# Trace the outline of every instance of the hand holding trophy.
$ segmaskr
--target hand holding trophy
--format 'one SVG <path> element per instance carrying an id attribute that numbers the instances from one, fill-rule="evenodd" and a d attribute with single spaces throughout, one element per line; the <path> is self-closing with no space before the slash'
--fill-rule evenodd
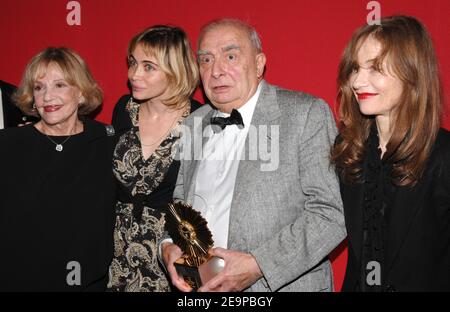
<path id="1" fill-rule="evenodd" d="M 194 291 L 196 290 L 222 270 L 224 266 L 223 260 L 219 258 L 210 256 L 208 252 L 210 248 L 212 248 L 214 243 L 212 237 L 211 231 L 208 229 L 207 222 L 198 211 L 194 210 L 191 206 L 181 202 L 168 204 L 169 213 L 166 218 L 167 229 L 175 244 L 178 245 L 185 255 L 175 261 L 174 265 L 177 271 L 178 275 L 182 276 L 187 283 L 191 286 Z"/>

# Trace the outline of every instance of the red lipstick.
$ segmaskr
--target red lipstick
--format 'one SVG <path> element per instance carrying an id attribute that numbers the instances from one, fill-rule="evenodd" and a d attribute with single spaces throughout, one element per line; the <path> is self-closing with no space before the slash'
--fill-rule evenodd
<path id="1" fill-rule="evenodd" d="M 61 105 L 48 105 L 44 107 L 44 111 L 48 113 L 49 112 L 54 112 L 58 110 L 63 106 Z"/>
<path id="2" fill-rule="evenodd" d="M 364 100 L 376 95 L 378 94 L 376 93 L 357 93 L 357 96 L 358 100 Z"/>

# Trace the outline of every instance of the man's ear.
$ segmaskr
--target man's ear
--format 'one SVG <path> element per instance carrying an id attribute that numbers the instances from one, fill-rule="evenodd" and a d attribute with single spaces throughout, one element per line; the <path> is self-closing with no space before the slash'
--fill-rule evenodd
<path id="1" fill-rule="evenodd" d="M 257 76 L 258 78 L 262 78 L 262 76 L 263 76 L 266 63 L 266 57 L 264 53 L 259 53 L 258 55 L 257 53 L 256 60 Z"/>

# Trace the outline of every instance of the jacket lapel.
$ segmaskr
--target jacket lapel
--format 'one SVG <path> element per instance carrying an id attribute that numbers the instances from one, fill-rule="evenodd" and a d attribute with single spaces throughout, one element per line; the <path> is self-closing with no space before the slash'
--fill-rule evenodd
<path id="1" fill-rule="evenodd" d="M 424 207 L 419 203 L 421 203 L 426 192 L 419 191 L 415 188 L 403 187 L 399 187 L 396 191 L 392 204 L 388 211 L 387 255 L 386 264 L 386 274 L 390 271 L 406 238 L 420 207 Z"/>
<path id="2" fill-rule="evenodd" d="M 242 155 L 243 159 L 239 163 L 235 184 L 233 198 L 230 211 L 229 232 L 228 247 L 230 248 L 240 237 L 240 233 L 243 229 L 239 229 L 239 220 L 245 216 L 246 203 L 248 202 L 247 196 L 251 195 L 253 191 L 249 186 L 253 185 L 250 180 L 255 179 L 255 171 L 259 171 L 262 162 L 259 157 L 259 153 L 257 153 L 257 160 L 249 160 L 249 133 L 245 142 L 245 148 Z M 252 117 L 251 126 L 256 129 L 258 140 L 260 139 L 258 130 L 259 126 L 266 126 L 270 129 L 271 124 L 278 124 L 281 114 L 278 104 L 277 97 L 276 88 L 262 81 L 262 88 Z M 268 146 L 270 146 L 270 134 L 268 130 L 267 140 L 269 141 Z M 256 143 L 253 139 L 252 144 Z"/>
<path id="3" fill-rule="evenodd" d="M 417 215 L 421 200 L 416 194 L 425 193 L 406 187 L 399 187 L 393 195 L 392 205 L 388 209 L 386 217 L 387 218 L 386 249 L 386 267 L 385 274 L 389 272 L 411 227 L 414 217 Z M 364 191 L 363 184 L 347 185 L 344 188 L 341 181 L 342 197 L 344 201 L 344 205 L 348 237 L 359 264 L 361 260 L 361 256 L 363 240 L 363 215 Z"/>
<path id="4" fill-rule="evenodd" d="M 346 223 L 347 230 L 351 248 L 353 249 L 353 251 L 359 262 L 361 261 L 362 244 L 363 234 L 363 191 L 363 184 L 353 184 L 344 186 L 341 181 L 341 192 L 344 204 Z"/>

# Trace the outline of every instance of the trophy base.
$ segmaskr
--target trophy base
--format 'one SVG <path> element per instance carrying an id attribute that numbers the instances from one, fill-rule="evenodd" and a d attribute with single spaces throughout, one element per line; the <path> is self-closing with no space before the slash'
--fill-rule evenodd
<path id="1" fill-rule="evenodd" d="M 224 266 L 224 260 L 220 258 L 216 257 L 211 257 L 206 261 L 198 267 L 189 265 L 186 262 L 184 258 L 180 258 L 176 261 L 175 261 L 174 265 L 179 276 L 182 276 L 191 288 L 195 291 L 199 288 L 205 283 L 206 283 L 221 271 L 223 270 Z"/>

